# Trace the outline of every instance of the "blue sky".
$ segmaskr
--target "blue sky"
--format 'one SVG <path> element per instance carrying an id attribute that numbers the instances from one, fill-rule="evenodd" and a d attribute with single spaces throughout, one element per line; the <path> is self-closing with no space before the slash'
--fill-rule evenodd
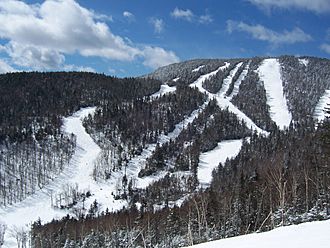
<path id="1" fill-rule="evenodd" d="M 20 70 L 56 71 L 61 70 L 88 70 L 121 77 L 141 75 L 150 72 L 160 66 L 175 62 L 196 58 L 223 58 L 260 56 L 288 54 L 293 55 L 305 55 L 330 58 L 330 0 L 233 0 L 229 1 L 209 0 L 176 0 L 157 1 L 137 0 L 28 0 L 23 1 L 11 0 L 0 0 L 0 72 Z"/>

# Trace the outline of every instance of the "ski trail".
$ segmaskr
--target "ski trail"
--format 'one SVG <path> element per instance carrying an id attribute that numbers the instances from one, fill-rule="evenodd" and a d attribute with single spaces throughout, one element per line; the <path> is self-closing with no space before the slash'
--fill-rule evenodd
<path id="1" fill-rule="evenodd" d="M 209 93 L 208 91 L 204 89 L 202 85 L 204 81 L 212 77 L 218 73 L 220 71 L 225 69 L 229 67 L 230 63 L 226 62 L 225 61 L 225 65 L 220 67 L 216 70 L 211 72 L 204 75 L 202 75 L 193 83 L 189 85 L 192 87 L 196 87 L 201 91 L 199 92 L 205 93 Z"/>
<path id="2" fill-rule="evenodd" d="M 234 87 L 232 92 L 227 98 L 230 102 L 234 96 L 235 97 L 238 94 L 240 85 L 242 84 L 240 83 L 244 80 L 248 73 L 249 67 L 251 62 L 250 60 L 242 72 L 237 80 L 234 84 Z"/>
<path id="3" fill-rule="evenodd" d="M 204 67 L 206 66 L 204 65 L 202 65 L 192 70 L 192 72 L 197 72 Z"/>
<path id="4" fill-rule="evenodd" d="M 281 70 L 279 60 L 274 58 L 269 59 L 265 59 L 261 64 L 257 70 L 260 78 L 264 83 L 265 91 L 266 89 L 267 103 L 270 108 L 270 115 L 271 119 L 275 122 L 280 129 L 284 129 L 284 128 L 289 126 L 292 118 L 287 106 L 287 102 L 283 90 L 283 86 L 281 76 Z"/>
<path id="5" fill-rule="evenodd" d="M 301 59 L 299 58 L 298 60 L 300 64 L 304 65 L 306 68 L 308 66 L 309 60 L 307 59 Z"/>
<path id="6" fill-rule="evenodd" d="M 152 100 L 158 97 L 160 97 L 166 94 L 171 93 L 175 91 L 176 91 L 176 86 L 173 86 L 171 87 L 166 84 L 162 84 L 160 89 L 159 91 L 154 93 L 151 96 L 150 94 L 150 99 Z"/>
<path id="7" fill-rule="evenodd" d="M 315 108 L 313 116 L 314 119 L 318 121 L 316 122 L 322 122 L 325 118 L 329 116 L 325 111 L 329 103 L 330 105 L 330 90 L 326 90 L 324 94 L 320 99 Z"/>
<path id="8" fill-rule="evenodd" d="M 225 163 L 227 159 L 229 159 L 237 156 L 241 149 L 243 141 L 243 139 L 239 139 L 237 140 L 226 140 L 218 143 L 217 147 L 210 151 L 203 153 L 199 156 L 199 163 L 198 167 L 197 176 L 201 188 L 207 188 L 210 184 L 212 180 L 212 174 L 213 170 L 217 168 L 220 163 Z"/>
<path id="9" fill-rule="evenodd" d="M 209 99 L 213 99 L 214 98 L 216 99 L 218 104 L 221 109 L 227 109 L 231 112 L 235 114 L 241 121 L 244 121 L 249 128 L 258 133 L 264 135 L 268 135 L 269 133 L 260 128 L 247 116 L 235 106 L 222 94 L 218 93 L 214 94 L 204 89 L 202 85 L 205 80 L 208 79 L 216 74 L 221 68 L 217 69 L 217 70 L 207 74 L 200 76 L 194 83 L 190 84 L 190 87 L 197 87 L 200 91 L 201 92 L 207 94 Z M 229 67 L 229 63 L 226 63 L 225 68 Z M 226 91 L 222 89 L 221 88 L 219 92 L 226 92 Z M 224 87 L 227 88 L 227 86 Z"/>
<path id="10" fill-rule="evenodd" d="M 8 229 L 5 235 L 5 242 L 3 247 L 17 247 L 16 241 L 10 234 L 14 227 L 23 228 L 29 228 L 30 224 L 39 218 L 43 221 L 49 222 L 54 218 L 56 219 L 61 218 L 67 214 L 68 214 L 68 210 L 62 210 L 51 207 L 51 194 L 62 193 L 65 185 L 78 183 L 80 189 L 82 188 L 90 187 L 92 182 L 91 174 L 93 167 L 93 162 L 101 150 L 86 132 L 82 124 L 82 119 L 90 114 L 93 114 L 96 108 L 84 108 L 77 112 L 72 116 L 64 119 L 64 131 L 68 133 L 72 133 L 76 135 L 77 140 L 77 145 L 76 150 L 69 164 L 60 175 L 43 188 L 31 196 L 20 202 L 7 207 L 2 207 L 0 210 L 0 219 L 7 225 Z"/>
<path id="11" fill-rule="evenodd" d="M 230 82 L 231 84 L 233 78 L 237 72 L 240 67 L 242 66 L 243 62 L 241 62 L 237 64 L 234 69 L 231 70 L 229 75 L 223 80 L 222 88 L 220 90 L 217 94 L 219 96 L 224 97 L 230 85 Z"/>
<path id="12" fill-rule="evenodd" d="M 146 163 L 147 158 L 149 158 L 156 149 L 156 144 L 150 144 L 142 151 L 141 155 L 135 157 L 130 160 L 127 166 L 127 177 L 134 180 L 134 188 L 145 188 L 154 182 L 164 177 L 167 172 L 163 171 L 151 176 L 146 176 L 142 178 L 138 178 L 138 174 L 142 168 L 143 169 Z M 210 101 L 206 101 L 202 106 L 192 112 L 189 116 L 179 123 L 175 125 L 175 129 L 171 132 L 166 135 L 163 134 L 158 137 L 157 143 L 161 146 L 165 143 L 169 141 L 178 137 L 181 132 L 188 124 L 193 122 L 194 120 L 199 114 L 207 105 Z"/>

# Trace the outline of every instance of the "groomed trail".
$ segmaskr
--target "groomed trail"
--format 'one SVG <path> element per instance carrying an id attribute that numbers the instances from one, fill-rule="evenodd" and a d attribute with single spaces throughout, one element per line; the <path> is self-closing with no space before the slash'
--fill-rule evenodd
<path id="1" fill-rule="evenodd" d="M 78 185 L 78 188 L 82 190 L 87 189 L 91 191 L 93 195 L 89 201 L 100 197 L 103 185 L 99 185 L 94 182 L 91 176 L 94 167 L 93 163 L 101 150 L 99 147 L 86 132 L 82 124 L 82 119 L 90 114 L 93 114 L 96 108 L 92 107 L 82 109 L 71 116 L 64 119 L 64 124 L 63 131 L 67 133 L 73 133 L 77 138 L 76 143 L 77 145 L 76 150 L 69 164 L 60 175 L 43 188 L 24 200 L 16 204 L 6 207 L 0 208 L 0 220 L 7 225 L 7 230 L 5 234 L 5 242 L 3 246 L 6 248 L 17 247 L 16 239 L 13 237 L 14 231 L 22 228 L 28 230 L 31 224 L 39 218 L 42 220 L 42 223 L 61 218 L 70 212 L 67 210 L 61 210 L 51 206 L 51 195 L 62 194 L 67 185 Z M 103 202 L 107 197 L 103 196 Z"/>
<path id="2" fill-rule="evenodd" d="M 281 67 L 278 59 L 272 58 L 268 59 L 265 59 L 261 64 L 257 70 L 260 78 L 264 83 L 265 91 L 266 89 L 267 103 L 270 108 L 270 115 L 271 119 L 275 122 L 280 129 L 284 129 L 284 128 L 289 126 L 292 119 L 291 113 L 289 112 L 285 96 L 284 96 L 282 79 L 281 76 Z"/>

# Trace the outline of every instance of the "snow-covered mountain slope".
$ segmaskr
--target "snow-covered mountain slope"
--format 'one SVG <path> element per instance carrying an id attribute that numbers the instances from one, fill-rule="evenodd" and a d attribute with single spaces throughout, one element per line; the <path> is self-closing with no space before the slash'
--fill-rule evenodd
<path id="1" fill-rule="evenodd" d="M 271 117 L 280 128 L 288 127 L 290 123 L 292 118 L 287 106 L 286 98 L 283 91 L 283 85 L 281 75 L 281 71 L 279 61 L 276 59 L 265 59 L 257 70 L 259 74 L 260 79 L 263 81 L 267 95 L 267 103 L 270 107 L 270 113 Z"/>
<path id="2" fill-rule="evenodd" d="M 309 248 L 313 247 L 322 248 L 328 248 L 330 244 L 330 220 L 325 221 L 311 222 L 292 226 L 280 227 L 270 231 L 262 233 L 257 233 L 228 238 L 216 241 L 208 242 L 188 247 L 195 248 L 243 248 L 277 248 L 281 247 L 296 248 Z"/>
<path id="3" fill-rule="evenodd" d="M 329 116 L 326 112 L 329 107 L 330 101 L 330 90 L 326 90 L 324 94 L 320 99 L 315 109 L 313 117 L 319 122 L 323 121 L 326 117 L 330 117 Z"/>
<path id="4" fill-rule="evenodd" d="M 39 218 L 43 221 L 50 221 L 54 218 L 57 219 L 67 215 L 70 211 L 53 207 L 52 198 L 61 197 L 64 205 L 65 200 L 64 197 L 68 186 L 77 187 L 81 191 L 85 191 L 89 190 L 93 193 L 93 198 L 107 198 L 103 193 L 100 195 L 100 188 L 92 179 L 93 162 L 98 155 L 100 149 L 86 132 L 82 124 L 82 119 L 95 111 L 95 107 L 82 109 L 70 117 L 65 118 L 63 130 L 68 133 L 73 133 L 77 138 L 77 148 L 69 166 L 56 178 L 48 185 L 23 201 L 11 206 L 0 208 L 0 221 L 6 224 L 8 230 L 6 233 L 4 247 L 17 247 L 17 243 L 15 239 L 15 230 L 27 229 L 28 232 L 29 225 Z"/>
<path id="5" fill-rule="evenodd" d="M 218 167 L 219 163 L 224 163 L 228 159 L 235 157 L 239 152 L 241 148 L 242 144 L 242 140 L 225 140 L 227 141 L 220 142 L 215 149 L 201 154 L 200 156 L 200 160 L 197 174 L 198 180 L 201 186 L 205 188 L 209 186 L 212 179 L 212 171 Z"/>
<path id="6" fill-rule="evenodd" d="M 144 213 L 152 214 L 156 210 L 167 210 L 178 205 L 197 213 L 198 217 L 190 226 L 190 218 L 183 221 L 199 235 L 196 240 L 204 240 L 208 237 L 217 238 L 255 231 L 271 210 L 272 218 L 279 220 L 284 199 L 265 200 L 268 193 L 275 199 L 283 195 L 277 188 L 271 191 L 273 186 L 283 187 L 268 182 L 270 177 L 286 171 L 278 177 L 288 177 L 288 188 L 297 183 L 297 190 L 291 188 L 285 196 L 288 202 L 299 194 L 308 198 L 296 204 L 303 209 L 295 218 L 300 218 L 302 214 L 314 210 L 326 212 L 321 203 L 325 196 L 315 203 L 314 194 L 327 183 L 327 178 L 322 178 L 319 188 L 313 185 L 319 182 L 311 176 L 304 181 L 302 173 L 297 176 L 290 169 L 301 162 L 295 152 L 286 150 L 289 145 L 282 141 L 308 132 L 295 133 L 294 126 L 301 128 L 311 119 L 322 121 L 326 116 L 324 111 L 330 102 L 330 62 L 308 57 L 297 58 L 290 57 L 213 60 L 196 60 L 179 63 L 160 68 L 148 76 L 159 79 L 157 87 L 131 99 L 117 99 L 114 103 L 107 94 L 97 107 L 82 109 L 64 120 L 63 132 L 75 134 L 78 146 L 70 163 L 61 174 L 43 188 L 19 203 L 0 208 L 0 222 L 9 226 L 5 236 L 5 247 L 18 246 L 12 233 L 19 228 L 25 228 L 40 217 L 42 223 L 61 218 L 69 214 L 76 217 L 87 216 L 91 205 L 97 202 L 97 216 L 107 209 L 111 212 L 130 209 L 135 213 L 140 210 L 142 216 L 134 217 L 137 223 L 143 219 Z M 200 210 L 212 204 L 226 207 L 219 217 L 210 210 L 211 217 L 200 215 Z M 221 198 L 205 203 L 209 190 L 216 194 L 226 190 L 226 202 Z M 103 155 L 107 155 L 107 167 L 97 167 Z M 266 174 L 277 164 L 286 166 L 272 174 Z M 304 136 L 311 149 L 322 150 Z M 89 118 L 83 125 L 82 118 L 94 113 L 97 118 Z M 248 217 L 235 215 L 239 210 L 248 212 Z M 267 161 L 259 161 L 259 155 L 268 156 L 267 151 L 270 155 Z M 277 130 L 288 127 L 292 123 L 292 128 L 283 133 Z M 254 220 L 254 227 L 240 226 Z M 95 171 L 99 169 L 105 177 L 97 177 Z M 226 175 L 239 182 L 226 182 Z M 199 207 L 199 192 L 205 198 Z M 175 214 L 170 218 L 165 213 L 163 219 L 175 220 Z M 188 231 L 184 229 L 177 237 L 184 237 Z M 82 101 L 82 106 L 88 106 L 89 98 Z M 246 237 L 264 237 L 260 233 Z M 248 199 L 238 198 L 248 192 Z M 191 206 L 187 202 L 196 195 Z M 125 130 L 133 130 L 137 132 L 123 132 L 121 126 Z M 231 241 L 219 241 L 235 246 Z M 309 148 L 303 147 L 302 152 L 308 152 Z M 315 173 L 313 168 L 304 173 Z M 215 235 L 207 233 L 210 227 Z M 235 158 L 222 167 L 228 159 Z M 287 221 L 292 222 L 288 212 Z M 126 121 L 133 116 L 133 122 Z M 264 189 L 253 188 L 261 185 Z M 242 140 L 252 140 L 251 144 Z M 238 241 L 247 244 L 251 241 Z M 317 161 L 323 162 L 324 156 Z M 231 193 L 232 185 L 236 189 Z M 217 175 L 212 181 L 212 174 Z M 143 233 L 143 228 L 136 231 Z M 262 165 L 268 169 L 262 170 Z M 151 234 L 148 238 L 156 236 Z"/>

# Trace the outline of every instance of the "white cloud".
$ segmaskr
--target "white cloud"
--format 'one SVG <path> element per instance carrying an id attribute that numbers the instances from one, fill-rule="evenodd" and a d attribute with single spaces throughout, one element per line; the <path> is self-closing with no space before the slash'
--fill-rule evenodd
<path id="1" fill-rule="evenodd" d="M 321 13 L 325 13 L 330 12 L 330 1 L 328 0 L 248 0 L 248 1 L 257 6 L 268 11 L 269 11 L 274 8 L 289 9 L 295 8 L 296 9 L 311 11 L 319 14 Z"/>
<path id="2" fill-rule="evenodd" d="M 199 22 L 203 24 L 208 24 L 213 22 L 213 19 L 211 15 L 207 14 L 203 15 L 202 14 L 199 18 Z"/>
<path id="3" fill-rule="evenodd" d="M 175 55 L 175 53 L 171 51 L 167 51 L 162 48 L 158 47 L 156 47 L 146 46 L 143 52 L 145 59 L 143 63 L 144 65 L 149 67 L 152 68 L 157 68 L 161 66 L 163 66 L 174 63 L 179 62 L 179 58 Z"/>
<path id="4" fill-rule="evenodd" d="M 189 9 L 185 9 L 187 10 L 180 9 L 176 7 L 171 13 L 171 16 L 177 19 L 182 19 L 188 21 L 193 21 L 194 15 L 192 11 Z"/>
<path id="5" fill-rule="evenodd" d="M 164 29 L 164 27 L 165 25 L 163 20 L 161 19 L 156 18 L 152 18 L 151 17 L 150 22 L 153 26 L 154 28 L 154 32 L 160 34 L 158 33 L 162 33 Z"/>
<path id="6" fill-rule="evenodd" d="M 95 72 L 97 71 L 93 68 L 88 66 L 84 66 L 70 65 L 65 65 L 63 69 L 66 71 L 72 71 L 87 72 Z"/>
<path id="7" fill-rule="evenodd" d="M 329 54 L 330 54 L 330 44 L 325 43 L 320 46 L 321 50 Z"/>
<path id="8" fill-rule="evenodd" d="M 0 59 L 0 73 L 4 73 L 11 72 L 17 71 L 3 60 L 1 59 Z"/>
<path id="9" fill-rule="evenodd" d="M 284 44 L 293 44 L 299 42 L 306 42 L 312 40 L 312 37 L 299 28 L 295 28 L 291 31 L 284 30 L 283 32 L 277 32 L 267 28 L 259 24 L 257 25 L 250 25 L 243 22 L 239 22 L 228 20 L 227 23 L 227 30 L 230 34 L 235 31 L 245 32 L 251 35 L 255 39 L 265 41 L 275 45 Z"/>
<path id="10" fill-rule="evenodd" d="M 134 14 L 128 11 L 124 11 L 123 13 L 123 17 L 125 17 L 128 21 L 133 22 L 131 21 L 135 21 L 135 17 Z"/>
<path id="11" fill-rule="evenodd" d="M 15 64 L 33 69 L 58 69 L 65 68 L 65 56 L 71 54 L 77 53 L 83 56 L 95 56 L 113 60 L 126 61 L 132 61 L 138 58 L 144 58 L 144 47 L 139 47 L 130 43 L 125 39 L 112 33 L 109 26 L 101 20 L 107 17 L 101 16 L 81 6 L 75 0 L 48 0 L 39 5 L 29 5 L 23 1 L 7 0 L 0 0 L 0 39 L 9 40 L 5 46 L 5 50 Z M 150 56 L 144 60 L 150 60 Z M 169 51 L 169 56 L 173 53 Z"/>

